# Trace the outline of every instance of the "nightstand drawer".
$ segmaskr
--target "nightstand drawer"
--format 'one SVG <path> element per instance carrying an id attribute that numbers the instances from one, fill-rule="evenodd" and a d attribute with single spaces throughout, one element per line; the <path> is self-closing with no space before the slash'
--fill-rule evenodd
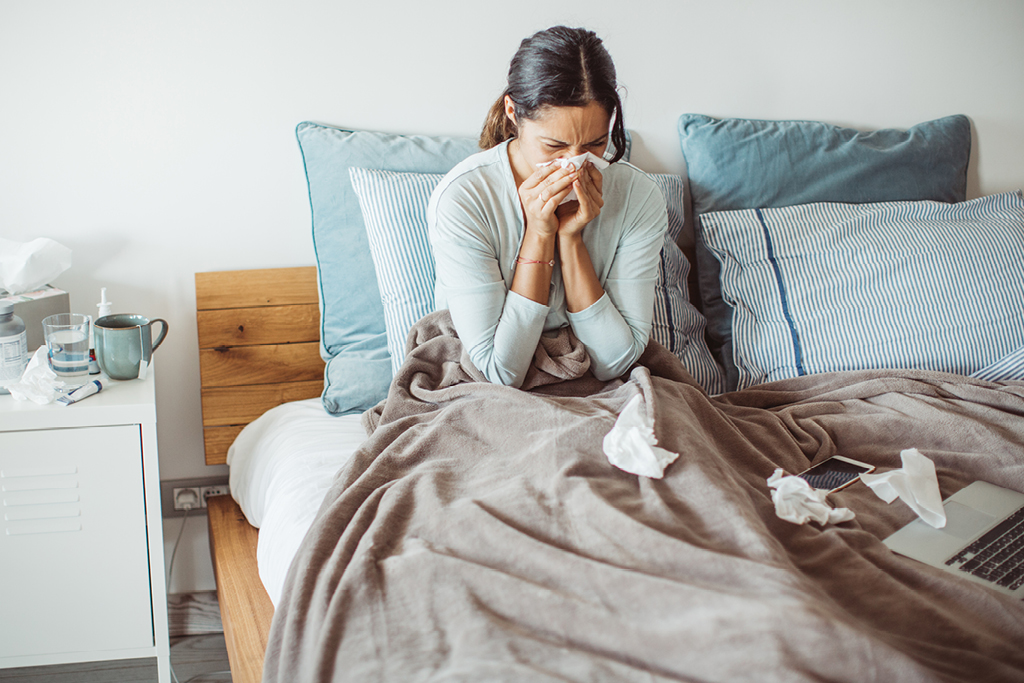
<path id="1" fill-rule="evenodd" d="M 141 435 L 139 425 L 0 432 L 0 601 L 3 617 L 0 621 L 0 658 L 153 647 L 154 637 L 150 591 Z"/>

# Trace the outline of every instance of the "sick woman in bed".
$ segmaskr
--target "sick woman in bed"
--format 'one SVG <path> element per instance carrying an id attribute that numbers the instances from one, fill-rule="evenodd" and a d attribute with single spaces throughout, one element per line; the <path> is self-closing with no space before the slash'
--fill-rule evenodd
<path id="1" fill-rule="evenodd" d="M 436 309 L 449 309 L 456 330 L 475 366 L 493 383 L 521 386 L 542 335 L 568 326 L 589 353 L 592 373 L 601 381 L 621 376 L 639 358 L 650 338 L 659 255 L 667 227 L 666 202 L 655 183 L 635 167 L 619 162 L 627 143 L 613 62 L 598 36 L 587 30 L 554 27 L 524 40 L 510 65 L 507 89 L 491 109 L 480 140 L 483 151 L 468 158 L 448 173 L 433 193 L 428 210 L 429 235 L 436 262 Z M 603 171 L 594 166 L 610 146 L 614 153 Z M 593 155 L 578 168 L 567 160 L 587 154 Z"/>

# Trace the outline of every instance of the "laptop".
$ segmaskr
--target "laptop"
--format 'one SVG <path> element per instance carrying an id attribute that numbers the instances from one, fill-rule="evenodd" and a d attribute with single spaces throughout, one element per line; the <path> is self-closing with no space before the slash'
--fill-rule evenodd
<path id="1" fill-rule="evenodd" d="M 918 518 L 884 540 L 886 546 L 898 553 L 987 586 L 1001 592 L 1024 600 L 1024 494 L 978 480 L 943 501 L 947 522 L 943 529 L 935 529 Z"/>

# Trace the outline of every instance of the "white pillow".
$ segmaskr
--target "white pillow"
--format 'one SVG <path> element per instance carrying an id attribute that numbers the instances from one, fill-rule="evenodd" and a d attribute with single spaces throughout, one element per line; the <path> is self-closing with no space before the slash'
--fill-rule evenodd
<path id="1" fill-rule="evenodd" d="M 740 374 L 739 388 L 784 378 L 823 372 L 875 368 L 911 368 L 971 375 L 1024 346 L 1024 198 L 1019 191 L 952 204 L 925 201 L 866 204 L 821 203 L 774 209 L 759 209 L 706 213 L 701 219 L 707 245 L 722 266 L 721 283 L 725 299 L 734 309 L 734 358 Z"/>
<path id="2" fill-rule="evenodd" d="M 385 324 L 393 371 L 397 371 L 404 359 L 405 344 L 412 325 L 433 309 L 435 276 L 433 259 L 428 237 L 426 210 L 430 195 L 443 176 L 439 174 L 404 173 L 351 167 L 350 175 L 363 214 L 385 313 Z M 666 197 L 669 214 L 669 228 L 660 257 L 652 337 L 677 355 L 697 381 L 709 393 L 720 393 L 725 386 L 720 366 L 713 360 L 704 340 L 705 319 L 690 303 L 687 290 L 688 262 L 674 241 L 682 228 L 683 184 L 680 176 L 654 175 L 653 179 L 658 183 Z"/>

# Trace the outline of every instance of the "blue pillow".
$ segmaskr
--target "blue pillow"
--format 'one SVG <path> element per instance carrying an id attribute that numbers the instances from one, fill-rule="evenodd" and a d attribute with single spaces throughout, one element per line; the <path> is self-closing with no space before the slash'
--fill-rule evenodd
<path id="1" fill-rule="evenodd" d="M 717 118 L 687 113 L 679 119 L 678 129 L 689 180 L 696 235 L 696 255 L 700 301 L 708 323 L 709 346 L 725 368 L 729 389 L 735 388 L 738 378 L 731 349 L 732 311 L 720 296 L 719 265 L 706 249 L 701 216 L 707 212 L 759 208 L 775 208 L 817 202 L 863 203 L 914 200 L 957 202 L 966 199 L 966 176 L 971 144 L 970 121 L 964 116 L 950 116 L 902 130 L 889 129 L 864 132 L 813 121 L 773 121 Z"/>
<path id="2" fill-rule="evenodd" d="M 349 173 L 363 213 L 384 308 L 388 345 L 395 372 L 402 363 L 409 331 L 417 320 L 434 309 L 435 270 L 428 235 L 426 211 L 430 195 L 443 176 L 439 174 L 398 173 L 386 171 L 352 168 Z M 680 176 L 654 175 L 654 179 L 667 197 L 669 228 L 661 254 L 656 292 L 652 337 L 675 353 L 698 382 L 709 393 L 721 393 L 725 379 L 704 342 L 704 318 L 690 303 L 687 292 L 686 277 L 689 265 L 675 242 L 683 223 L 683 182 Z"/>
<path id="3" fill-rule="evenodd" d="M 911 368 L 969 375 L 990 367 L 1024 345 L 1024 195 L 1016 191 L 953 204 L 934 202 L 896 202 L 873 204 L 815 204 L 776 209 L 757 209 L 703 214 L 701 220 L 707 245 L 722 265 L 721 283 L 724 300 L 734 309 L 733 344 L 740 388 L 774 380 L 821 372 L 891 368 Z"/>
<path id="4" fill-rule="evenodd" d="M 405 171 L 445 173 L 461 160 L 479 150 L 476 139 L 391 134 L 348 130 L 306 122 L 297 125 L 296 134 L 304 162 L 312 214 L 313 238 L 317 261 L 321 316 L 321 354 L 326 362 L 323 406 L 331 414 L 357 413 L 368 409 L 386 397 L 391 378 L 391 361 L 388 353 L 383 308 L 362 216 L 349 176 L 349 166 Z"/>

